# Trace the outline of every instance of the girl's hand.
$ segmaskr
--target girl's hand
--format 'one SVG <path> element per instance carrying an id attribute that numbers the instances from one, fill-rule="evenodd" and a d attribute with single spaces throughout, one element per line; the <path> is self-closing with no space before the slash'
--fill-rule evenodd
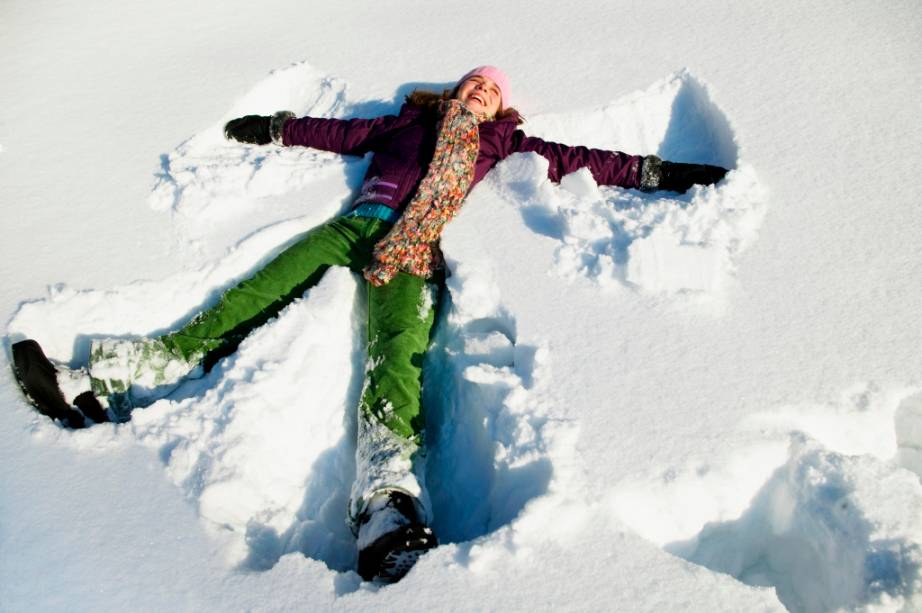
<path id="1" fill-rule="evenodd" d="M 720 181 L 727 174 L 728 170 L 718 166 L 703 164 L 692 164 L 663 161 L 661 167 L 662 176 L 658 189 L 685 192 L 694 185 L 711 185 Z"/>
<path id="2" fill-rule="evenodd" d="M 279 145 L 284 145 L 282 137 L 282 129 L 287 121 L 295 117 L 294 113 L 287 111 L 280 111 L 271 116 L 249 115 L 229 121 L 224 128 L 225 137 L 246 143 L 261 145 L 272 143 Z"/>
<path id="3" fill-rule="evenodd" d="M 248 115 L 243 117 L 234 119 L 228 122 L 224 128 L 224 133 L 226 138 L 235 140 L 240 142 L 261 145 L 269 144 L 272 140 L 270 132 L 270 125 L 272 120 L 271 116 Z"/>
<path id="4" fill-rule="evenodd" d="M 709 185 L 719 182 L 729 171 L 723 167 L 705 164 L 692 164 L 666 161 L 652 155 L 644 157 L 641 182 L 641 189 L 645 191 L 668 190 L 683 193 L 694 185 Z"/>

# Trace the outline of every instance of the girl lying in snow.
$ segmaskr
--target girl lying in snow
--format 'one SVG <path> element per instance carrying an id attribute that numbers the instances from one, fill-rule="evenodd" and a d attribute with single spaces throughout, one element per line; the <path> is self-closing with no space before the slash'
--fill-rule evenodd
<path id="1" fill-rule="evenodd" d="M 716 166 L 675 163 L 648 156 L 562 145 L 527 136 L 518 127 L 522 118 L 510 105 L 509 78 L 500 69 L 484 65 L 469 72 L 443 94 L 415 91 L 396 115 L 367 119 L 296 118 L 288 112 L 234 119 L 225 126 L 226 138 L 257 145 L 306 146 L 349 155 L 374 154 L 361 190 L 348 213 L 314 229 L 249 278 L 225 292 L 216 305 L 200 313 L 182 329 L 157 338 L 93 340 L 88 367 L 74 371 L 49 362 L 36 342 L 28 340 L 13 345 L 15 371 L 27 394 L 40 411 L 76 429 L 92 422 L 128 420 L 131 410 L 167 396 L 186 378 L 198 376 L 233 350 L 251 332 L 317 283 L 330 265 L 346 266 L 367 279 L 367 335 L 368 367 L 359 407 L 356 475 L 347 516 L 357 538 L 359 574 L 366 579 L 394 582 L 404 575 L 424 552 L 438 544 L 429 525 L 428 497 L 417 472 L 425 422 L 421 404 L 422 366 L 433 326 L 444 270 L 438 242 L 443 228 L 458 212 L 468 193 L 499 161 L 516 152 L 537 152 L 549 161 L 548 175 L 553 182 L 582 167 L 588 167 L 599 184 L 646 190 L 684 191 L 694 184 L 712 184 L 728 172 Z"/>

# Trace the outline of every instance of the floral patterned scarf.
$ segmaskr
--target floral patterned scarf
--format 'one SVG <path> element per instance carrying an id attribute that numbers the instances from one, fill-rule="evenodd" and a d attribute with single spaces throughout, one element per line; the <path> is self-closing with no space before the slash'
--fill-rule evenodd
<path id="1" fill-rule="evenodd" d="M 388 234 L 375 245 L 372 262 L 364 270 L 364 277 L 375 286 L 385 285 L 400 271 L 424 278 L 429 278 L 442 260 L 437 243 L 446 223 L 456 216 L 462 205 L 474 176 L 474 166 L 479 154 L 479 122 L 485 118 L 467 109 L 460 100 L 453 99 L 442 102 L 440 109 L 443 113 L 440 125 L 434 154 L 427 171 L 414 197 Z"/>

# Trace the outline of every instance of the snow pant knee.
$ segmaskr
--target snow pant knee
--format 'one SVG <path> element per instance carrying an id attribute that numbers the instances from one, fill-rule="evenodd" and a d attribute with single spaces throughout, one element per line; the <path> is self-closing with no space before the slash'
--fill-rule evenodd
<path id="1" fill-rule="evenodd" d="M 425 421 L 421 400 L 423 362 L 434 323 L 439 285 L 405 273 L 399 273 L 388 284 L 378 287 L 368 284 L 368 351 L 369 365 L 361 405 L 361 418 L 375 419 L 397 435 L 419 444 Z"/>

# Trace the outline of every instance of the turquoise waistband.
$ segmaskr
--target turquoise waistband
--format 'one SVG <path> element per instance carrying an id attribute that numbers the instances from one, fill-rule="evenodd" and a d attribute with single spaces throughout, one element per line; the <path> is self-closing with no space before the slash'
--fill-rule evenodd
<path id="1" fill-rule="evenodd" d="M 367 217 L 380 219 L 393 224 L 400 218 L 401 213 L 384 204 L 376 203 L 364 203 L 343 215 L 346 217 Z"/>

